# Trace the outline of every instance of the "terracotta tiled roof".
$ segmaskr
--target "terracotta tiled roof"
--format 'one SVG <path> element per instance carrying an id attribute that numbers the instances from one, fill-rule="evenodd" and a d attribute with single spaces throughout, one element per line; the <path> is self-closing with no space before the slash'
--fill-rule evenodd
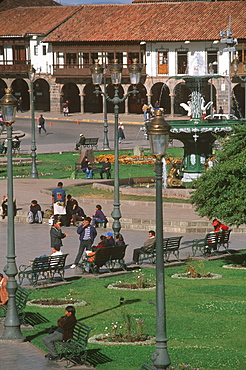
<path id="1" fill-rule="evenodd" d="M 57 7 L 51 6 L 53 7 L 21 7 L 17 9 L 11 9 L 0 13 L 0 37 L 7 36 L 7 37 L 14 36 L 24 36 L 28 34 L 36 34 L 45 35 L 63 22 L 74 14 L 81 7 L 77 6 L 71 6 L 65 7 L 61 6 Z M 6 19 L 10 20 L 7 22 L 3 21 Z"/>
<path id="2" fill-rule="evenodd" d="M 14 8 L 20 7 L 24 7 L 43 6 L 60 6 L 60 4 L 55 1 L 51 0 L 2 0 L 0 3 L 0 12 Z"/>
<path id="3" fill-rule="evenodd" d="M 213 40 L 219 38 L 219 30 L 227 30 L 229 16 L 232 16 L 231 28 L 233 32 L 233 36 L 242 39 L 246 39 L 246 7 L 244 1 L 218 1 L 216 2 L 192 2 L 148 4 L 104 5 L 89 5 L 81 6 L 80 10 L 71 18 L 46 37 L 45 41 L 56 42 L 110 42 L 167 41 L 202 40 Z"/>
<path id="4" fill-rule="evenodd" d="M 204 1 L 212 1 L 210 0 L 133 0 L 132 3 L 166 3 L 173 2 L 178 3 L 183 2 L 187 2 Z M 218 1 L 224 1 L 222 0 L 215 0 Z M 237 0 L 230 0 L 233 1 L 239 1 Z M 240 0 L 242 1 L 246 1 L 246 0 Z"/>

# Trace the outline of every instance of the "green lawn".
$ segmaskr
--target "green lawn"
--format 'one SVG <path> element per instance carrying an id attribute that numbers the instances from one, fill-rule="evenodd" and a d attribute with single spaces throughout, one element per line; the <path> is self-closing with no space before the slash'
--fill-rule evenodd
<path id="1" fill-rule="evenodd" d="M 37 164 L 39 176 L 41 178 L 66 179 L 70 177 L 73 171 L 75 162 L 78 162 L 79 156 L 79 152 L 69 153 L 65 152 L 60 154 L 59 153 L 51 154 L 37 154 L 37 161 L 43 162 Z M 120 170 L 119 168 L 120 178 L 148 176 L 154 176 L 154 165 L 120 165 Z M 29 177 L 31 168 L 31 165 L 13 165 L 13 173 L 14 177 Z M 172 148 L 168 148 L 167 155 L 173 157 L 178 158 L 182 158 L 183 154 L 183 148 L 174 148 L 170 147 Z M 125 154 L 130 156 L 133 155 L 133 150 L 123 150 L 119 152 L 119 156 Z M 102 154 L 114 154 L 113 150 L 105 153 L 106 152 L 98 151 L 94 152 L 95 157 Z M 0 179 L 4 176 L 6 177 L 6 169 L 0 169 Z M 150 156 L 150 151 L 146 149 L 144 153 L 146 156 Z M 21 155 L 23 158 L 31 156 L 27 155 Z"/>
<path id="2" fill-rule="evenodd" d="M 222 279 L 212 280 L 194 280 L 172 279 L 171 275 L 178 272 L 185 272 L 185 266 L 169 268 L 165 270 L 167 321 L 168 351 L 172 361 L 172 367 L 176 364 L 190 365 L 189 369 L 199 368 L 200 370 L 215 369 L 245 369 L 246 365 L 245 348 L 245 329 L 246 324 L 245 305 L 245 270 L 223 269 L 222 265 L 232 261 L 206 261 L 200 268 L 207 272 L 222 274 Z M 77 308 L 77 318 L 93 328 L 91 335 L 109 332 L 112 324 L 116 322 L 124 326 L 123 314 L 128 313 L 132 320 L 132 331 L 135 331 L 135 320 L 139 318 L 144 321 L 143 334 L 155 335 L 155 305 L 149 303 L 155 303 L 155 291 L 121 291 L 105 289 L 108 284 L 121 280 L 134 282 L 137 272 L 122 276 L 103 279 L 82 279 L 75 281 L 71 284 L 50 289 L 36 290 L 32 291 L 29 299 L 53 297 L 60 298 L 69 297 L 80 298 L 90 303 L 88 306 Z M 151 363 L 150 358 L 155 349 L 155 346 L 131 346 L 127 345 L 113 346 L 107 346 L 99 344 L 88 344 L 89 358 L 93 357 L 93 349 L 98 349 L 105 360 L 105 363 L 95 363 L 98 370 L 138 370 L 144 362 Z M 56 324 L 56 319 L 64 314 L 64 309 L 42 308 L 27 306 L 26 311 L 37 312 L 50 320 L 50 323 L 39 325 L 32 331 L 24 333 L 32 343 L 43 348 L 41 340 L 45 328 Z M 146 278 L 154 279 L 155 269 L 143 269 Z M 119 302 L 122 296 L 126 304 L 120 307 Z M 245 261 L 246 254 L 241 254 Z"/>

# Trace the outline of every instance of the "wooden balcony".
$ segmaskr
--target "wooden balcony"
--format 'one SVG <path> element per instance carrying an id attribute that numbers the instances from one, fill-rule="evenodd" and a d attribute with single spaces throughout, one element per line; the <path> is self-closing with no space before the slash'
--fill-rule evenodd
<path id="1" fill-rule="evenodd" d="M 82 66 L 77 65 L 73 64 L 75 65 L 54 65 L 53 68 L 53 75 L 58 78 L 65 78 L 63 77 L 70 78 L 91 78 L 91 74 L 90 67 L 92 65 Z M 126 79 L 125 78 L 129 79 L 129 72 L 127 66 L 123 66 L 122 75 L 122 79 Z M 142 69 L 141 75 L 145 75 L 146 73 L 146 66 L 144 65 Z M 110 73 L 109 69 L 107 69 L 106 77 L 110 79 Z"/>
<path id="2" fill-rule="evenodd" d="M 7 76 L 12 76 L 19 75 L 25 77 L 28 75 L 28 72 L 30 68 L 31 62 L 30 60 L 27 60 L 23 61 L 4 61 L 6 62 L 0 61 L 0 72 L 1 76 L 3 74 Z"/>

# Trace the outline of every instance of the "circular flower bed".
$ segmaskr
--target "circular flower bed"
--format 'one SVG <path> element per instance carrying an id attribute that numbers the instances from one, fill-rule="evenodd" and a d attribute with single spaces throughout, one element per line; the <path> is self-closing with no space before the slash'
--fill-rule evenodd
<path id="1" fill-rule="evenodd" d="M 147 335 L 136 336 L 132 336 L 124 337 L 119 335 L 99 334 L 100 335 L 95 335 L 89 338 L 88 342 L 91 343 L 97 343 L 108 345 L 142 345 L 140 346 L 147 345 L 154 345 L 155 343 L 155 337 Z"/>
<path id="2" fill-rule="evenodd" d="M 48 307 L 65 307 L 69 305 L 78 306 L 86 306 L 90 304 L 90 303 L 87 302 L 82 300 L 76 299 L 60 299 L 48 298 L 46 299 L 34 299 L 30 301 L 27 302 L 27 305 L 31 306 Z"/>
<path id="3" fill-rule="evenodd" d="M 221 267 L 225 268 L 238 269 L 242 270 L 246 270 L 246 266 L 239 265 L 227 264 L 229 265 L 224 265 Z"/>
<path id="4" fill-rule="evenodd" d="M 118 283 L 114 284 L 110 284 L 106 287 L 109 289 L 122 290 L 143 291 L 155 290 L 156 286 L 155 285 L 151 286 L 144 287 L 140 287 L 136 284 L 128 283 L 123 283 L 117 284 Z"/>
<path id="5" fill-rule="evenodd" d="M 192 280 L 197 279 L 195 280 L 208 279 L 217 279 L 222 278 L 222 275 L 216 274 L 207 273 L 207 274 L 203 276 L 198 274 L 198 276 L 196 277 L 191 277 L 189 273 L 181 273 L 179 274 L 175 274 L 170 277 L 175 278 L 176 278 Z"/>

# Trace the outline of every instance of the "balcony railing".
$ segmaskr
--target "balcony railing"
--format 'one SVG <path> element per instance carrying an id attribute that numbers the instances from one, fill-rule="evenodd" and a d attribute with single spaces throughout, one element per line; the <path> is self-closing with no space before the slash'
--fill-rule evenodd
<path id="1" fill-rule="evenodd" d="M 2 61 L 0 59 L 0 73 L 8 74 L 13 75 L 17 75 L 15 74 L 22 75 L 27 75 L 28 72 L 30 68 L 31 62 L 30 60 L 20 61 L 12 61 L 14 60 Z"/>
<path id="2" fill-rule="evenodd" d="M 54 76 L 59 77 L 80 77 L 89 78 L 91 77 L 91 73 L 90 69 L 91 65 L 84 65 L 84 66 L 76 64 L 62 64 L 64 65 L 58 64 L 60 65 L 53 65 L 53 72 Z M 123 65 L 122 76 L 122 78 L 129 78 L 129 74 L 128 67 L 127 65 Z M 143 65 L 141 74 L 144 75 L 146 74 L 146 67 L 147 66 Z M 107 70 L 106 76 L 110 78 L 110 72 L 108 67 Z"/>

